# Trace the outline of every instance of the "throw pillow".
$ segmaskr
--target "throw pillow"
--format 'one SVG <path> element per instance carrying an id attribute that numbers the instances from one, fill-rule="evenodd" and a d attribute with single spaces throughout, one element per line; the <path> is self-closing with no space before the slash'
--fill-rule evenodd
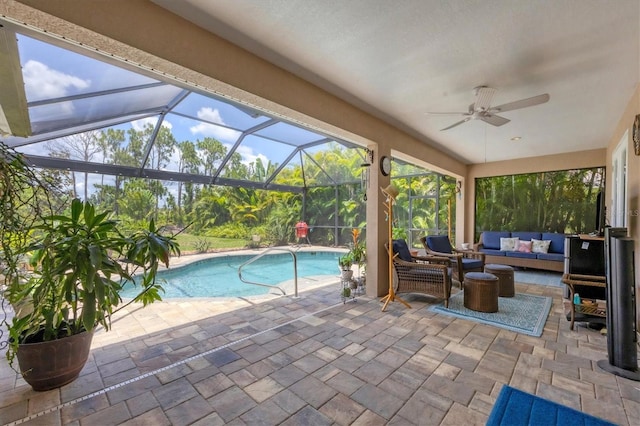
<path id="1" fill-rule="evenodd" d="M 542 240 L 532 239 L 532 252 L 535 253 L 548 253 L 549 248 L 550 246 L 551 240 Z"/>
<path id="2" fill-rule="evenodd" d="M 527 253 L 531 253 L 532 251 L 532 241 L 519 241 L 519 243 L 517 251 Z"/>
<path id="3" fill-rule="evenodd" d="M 519 238 L 518 237 L 512 238 L 502 238 L 501 236 L 500 241 L 500 250 L 503 251 L 515 251 L 518 247 Z"/>

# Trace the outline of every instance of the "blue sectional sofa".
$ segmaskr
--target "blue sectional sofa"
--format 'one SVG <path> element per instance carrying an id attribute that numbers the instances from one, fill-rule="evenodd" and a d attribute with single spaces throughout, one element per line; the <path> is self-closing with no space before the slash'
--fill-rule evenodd
<path id="1" fill-rule="evenodd" d="M 523 232 L 495 231 L 485 231 L 481 233 L 479 242 L 473 245 L 475 250 L 485 253 L 485 264 L 501 264 L 519 267 L 539 269 L 560 272 L 564 272 L 564 260 L 565 256 L 564 252 L 565 234 L 559 233 Z M 521 241 L 530 242 L 535 239 L 541 241 L 550 241 L 547 252 L 536 252 L 518 251 L 518 246 L 511 250 L 501 250 L 501 238 L 517 238 Z"/>

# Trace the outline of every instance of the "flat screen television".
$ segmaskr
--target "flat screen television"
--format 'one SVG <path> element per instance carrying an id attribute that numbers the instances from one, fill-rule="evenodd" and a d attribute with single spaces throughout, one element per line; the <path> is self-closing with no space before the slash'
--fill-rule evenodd
<path id="1" fill-rule="evenodd" d="M 596 211 L 595 230 L 593 234 L 597 234 L 599 236 L 604 236 L 604 229 L 606 225 L 606 214 L 605 197 L 604 190 L 601 190 L 598 194 L 596 200 Z"/>

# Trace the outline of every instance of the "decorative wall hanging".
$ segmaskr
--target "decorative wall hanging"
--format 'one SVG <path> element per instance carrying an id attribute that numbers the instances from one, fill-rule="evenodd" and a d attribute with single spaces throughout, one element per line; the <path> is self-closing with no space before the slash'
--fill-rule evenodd
<path id="1" fill-rule="evenodd" d="M 638 114 L 635 118 L 633 126 L 632 139 L 633 139 L 634 149 L 635 155 L 640 155 L 640 114 Z"/>

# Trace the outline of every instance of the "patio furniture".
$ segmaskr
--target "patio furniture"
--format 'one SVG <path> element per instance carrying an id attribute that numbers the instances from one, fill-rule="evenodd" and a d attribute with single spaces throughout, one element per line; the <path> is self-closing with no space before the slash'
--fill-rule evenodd
<path id="1" fill-rule="evenodd" d="M 570 324 L 570 329 L 573 330 L 576 316 L 576 312 L 585 315 L 596 317 L 606 318 L 606 306 L 596 300 L 587 299 L 578 301 L 575 297 L 576 291 L 576 286 L 599 288 L 606 288 L 606 277 L 602 276 L 575 274 L 563 274 L 562 282 L 568 286 L 569 290 Z"/>
<path id="2" fill-rule="evenodd" d="M 453 278 L 459 281 L 462 288 L 466 273 L 474 271 L 480 272 L 484 271 L 485 257 L 484 253 L 468 250 L 456 250 L 451 244 L 448 235 L 439 235 L 437 236 L 425 236 L 420 239 L 425 249 L 427 254 L 440 257 L 446 257 L 450 259 L 453 270 Z"/>
<path id="3" fill-rule="evenodd" d="M 444 299 L 444 303 L 448 308 L 448 303 L 451 292 L 452 281 L 449 272 L 449 266 L 450 262 L 448 258 L 432 256 L 412 256 L 408 248 L 405 240 L 393 240 L 393 249 L 394 289 L 395 293 L 422 293 L 437 298 Z"/>
<path id="4" fill-rule="evenodd" d="M 494 275 L 498 278 L 499 282 L 499 297 L 515 297 L 514 278 L 514 272 L 513 268 L 507 265 L 495 264 L 486 264 L 484 268 L 484 272 L 489 273 Z"/>
<path id="5" fill-rule="evenodd" d="M 465 275 L 464 288 L 464 306 L 469 309 L 476 311 L 490 313 L 498 311 L 498 294 L 499 288 L 498 283 L 498 279 L 495 275 L 483 272 L 470 272 Z"/>
<path id="6" fill-rule="evenodd" d="M 485 231 L 480 234 L 479 242 L 474 245 L 475 250 L 485 254 L 485 262 L 492 264 L 502 264 L 516 267 L 531 268 L 560 272 L 564 272 L 564 261 L 565 257 L 564 248 L 566 234 L 561 233 L 547 232 L 520 232 L 498 231 Z M 512 247 L 508 247 L 508 240 L 515 240 Z M 535 248 L 532 243 L 538 241 Z"/>

